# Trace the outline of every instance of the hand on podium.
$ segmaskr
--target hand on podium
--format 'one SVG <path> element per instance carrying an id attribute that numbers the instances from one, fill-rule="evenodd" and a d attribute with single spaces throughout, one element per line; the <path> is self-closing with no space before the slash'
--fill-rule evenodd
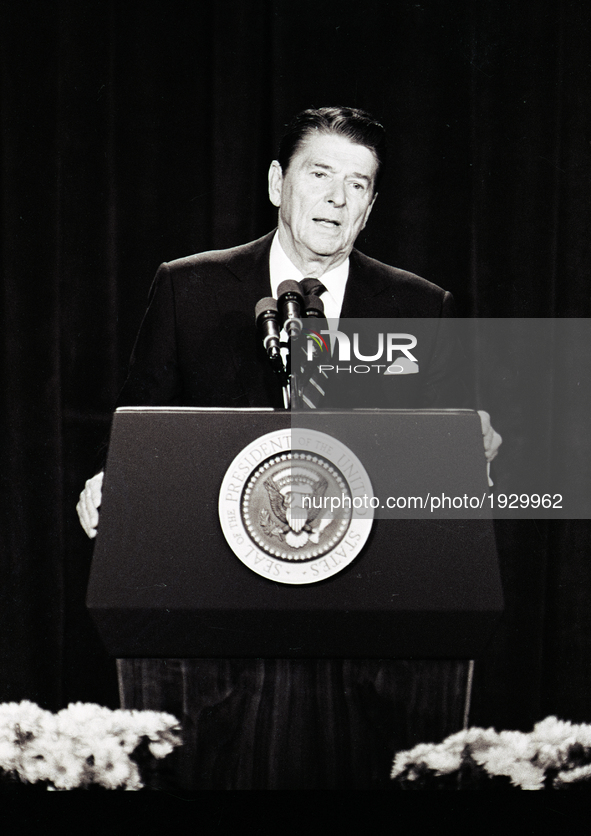
<path id="1" fill-rule="evenodd" d="M 96 537 L 99 518 L 98 509 L 101 505 L 104 471 L 101 471 L 90 479 L 86 481 L 85 487 L 81 493 L 76 508 L 81 525 L 89 538 Z"/>
<path id="2" fill-rule="evenodd" d="M 478 410 L 481 422 L 485 454 L 487 462 L 487 476 L 489 487 L 493 487 L 494 484 L 490 475 L 490 466 L 492 461 L 497 455 L 499 448 L 502 443 L 502 437 L 495 431 L 490 422 L 490 416 L 486 411 Z"/>
<path id="3" fill-rule="evenodd" d="M 490 416 L 487 412 L 480 410 L 478 412 L 481 420 L 483 439 L 486 459 L 489 464 L 496 456 L 502 441 L 502 437 L 494 429 L 491 425 Z"/>

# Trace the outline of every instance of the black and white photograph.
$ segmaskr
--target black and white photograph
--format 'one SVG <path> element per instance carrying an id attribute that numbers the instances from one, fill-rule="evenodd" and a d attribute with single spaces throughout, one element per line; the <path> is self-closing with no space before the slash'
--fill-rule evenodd
<path id="1" fill-rule="evenodd" d="M 582 0 L 383 1 L 235 0 L 117 2 L 110 0 L 7 1 L 0 10 L 2 227 L 0 527 L 3 625 L 0 649 L 0 794 L 17 800 L 94 791 L 195 800 L 205 791 L 385 791 L 396 794 L 417 790 L 529 792 L 591 789 L 591 266 L 591 11 Z"/>

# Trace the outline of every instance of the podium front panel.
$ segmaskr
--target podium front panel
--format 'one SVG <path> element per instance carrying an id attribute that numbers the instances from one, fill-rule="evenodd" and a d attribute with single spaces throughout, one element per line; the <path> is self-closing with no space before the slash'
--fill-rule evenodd
<path id="1" fill-rule="evenodd" d="M 114 415 L 99 525 L 86 603 L 109 653 L 118 657 L 289 657 L 473 658 L 481 654 L 502 610 L 502 596 L 492 519 L 375 519 L 367 542 L 355 560 L 340 572 L 313 584 L 289 585 L 258 575 L 236 557 L 222 533 L 218 511 L 219 490 L 229 466 L 248 442 L 296 423 L 292 412 L 264 410 L 125 409 Z M 391 492 L 389 474 L 395 472 L 400 484 L 433 484 L 443 478 L 450 491 L 481 487 L 485 478 L 479 416 L 472 411 L 358 411 L 351 413 L 306 412 L 297 418 L 300 425 L 338 436 L 361 457 L 377 496 Z"/>

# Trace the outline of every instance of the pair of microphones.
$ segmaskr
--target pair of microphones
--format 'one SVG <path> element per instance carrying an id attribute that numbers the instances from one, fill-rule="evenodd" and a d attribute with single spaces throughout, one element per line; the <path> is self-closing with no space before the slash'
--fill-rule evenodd
<path id="1" fill-rule="evenodd" d="M 322 300 L 317 296 L 304 294 L 299 283 L 293 280 L 287 280 L 280 283 L 277 290 L 277 299 L 270 297 L 264 297 L 257 304 L 255 308 L 255 317 L 257 328 L 261 334 L 266 352 L 274 367 L 278 372 L 283 368 L 283 364 L 280 351 L 281 345 L 280 333 L 283 328 L 290 340 L 297 340 L 301 332 L 303 325 L 302 320 L 306 318 L 324 318 L 324 306 Z"/>

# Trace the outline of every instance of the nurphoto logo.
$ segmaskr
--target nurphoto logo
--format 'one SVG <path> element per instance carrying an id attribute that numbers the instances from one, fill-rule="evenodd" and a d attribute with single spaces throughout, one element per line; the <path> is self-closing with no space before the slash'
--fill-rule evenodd
<path id="1" fill-rule="evenodd" d="M 312 361 L 325 351 L 332 355 L 333 364 L 319 364 L 318 369 L 321 373 L 332 372 L 365 374 L 370 373 L 373 368 L 377 374 L 392 375 L 415 374 L 419 372 L 419 362 L 411 352 L 417 345 L 417 339 L 414 335 L 406 333 L 378 333 L 373 354 L 362 353 L 360 345 L 359 333 L 354 333 L 352 340 L 345 332 L 330 328 L 317 332 L 311 331 L 307 333 L 306 355 L 308 360 Z M 351 363 L 351 354 L 362 363 L 353 365 L 339 365 L 343 363 Z M 332 353 L 322 336 L 328 335 L 332 349 Z"/>

